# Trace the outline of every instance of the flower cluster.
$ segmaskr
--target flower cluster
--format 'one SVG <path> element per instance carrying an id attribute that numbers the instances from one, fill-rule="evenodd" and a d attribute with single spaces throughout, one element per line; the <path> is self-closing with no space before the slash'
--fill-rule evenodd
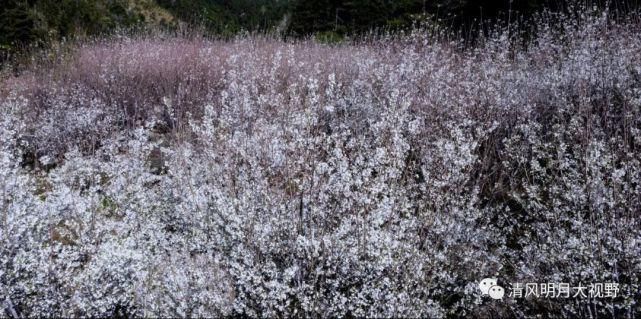
<path id="1" fill-rule="evenodd" d="M 426 30 L 350 44 L 327 46 L 307 41 L 291 42 L 247 36 L 226 42 L 201 39 L 117 39 L 80 45 L 67 57 L 45 69 L 35 68 L 1 81 L 0 124 L 0 307 L 6 316 L 202 316 L 245 315 L 255 317 L 296 316 L 438 317 L 471 315 L 528 316 L 544 313 L 573 317 L 595 316 L 636 317 L 640 313 L 641 229 L 641 46 L 638 23 L 610 20 L 608 16 L 588 12 L 578 17 L 556 17 L 557 27 L 541 18 L 536 36 L 524 44 L 504 29 L 470 47 Z M 581 299 L 492 299 L 481 296 L 476 283 L 489 276 L 504 282 L 613 282 L 620 288 L 617 298 Z"/>

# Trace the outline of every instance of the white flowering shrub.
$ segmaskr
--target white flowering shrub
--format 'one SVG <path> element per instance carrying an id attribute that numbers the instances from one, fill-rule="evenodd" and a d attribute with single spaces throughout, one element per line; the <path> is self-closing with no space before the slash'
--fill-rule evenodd
<path id="1" fill-rule="evenodd" d="M 541 18 L 536 36 L 524 44 L 504 29 L 468 48 L 424 30 L 360 43 L 327 46 L 304 41 L 294 43 L 256 37 L 221 42 L 198 39 L 122 39 L 79 45 L 66 62 L 3 79 L 0 115 L 0 301 L 4 316 L 139 316 L 204 317 L 238 315 L 257 317 L 323 316 L 418 317 L 494 316 L 637 317 L 641 311 L 641 215 L 641 44 L 638 23 L 611 20 L 605 15 L 587 11 L 577 18 L 557 17 L 557 25 Z M 484 277 L 497 277 L 503 285 L 514 282 L 619 283 L 620 290 L 616 298 L 505 298 L 500 301 L 481 296 L 477 284 Z"/>

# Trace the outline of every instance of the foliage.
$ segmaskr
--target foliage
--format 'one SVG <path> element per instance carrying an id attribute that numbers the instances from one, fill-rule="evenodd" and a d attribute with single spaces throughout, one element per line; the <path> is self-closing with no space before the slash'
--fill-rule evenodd
<path id="1" fill-rule="evenodd" d="M 474 317 L 495 316 L 636 317 L 640 314 L 641 228 L 641 42 L 638 23 L 610 21 L 607 15 L 588 11 L 574 18 L 563 16 L 537 22 L 538 35 L 524 47 L 503 29 L 472 46 L 418 28 L 407 34 L 333 46 L 307 41 L 292 42 L 253 36 L 226 41 L 174 38 L 118 38 L 82 44 L 57 64 L 38 67 L 2 80 L 0 115 L 0 305 L 7 316 L 245 316 Z M 488 299 L 475 286 L 484 277 L 498 277 L 500 282 L 618 282 L 622 288 L 617 299 Z"/>
<path id="2" fill-rule="evenodd" d="M 486 32 L 485 27 L 494 25 L 497 19 L 513 22 L 518 20 L 528 29 L 531 15 L 547 9 L 557 12 L 572 12 L 575 6 L 608 5 L 618 12 L 631 12 L 638 8 L 637 2 L 628 0 L 606 1 L 568 1 L 526 0 L 520 1 L 504 0 L 500 1 L 438 0 L 324 0 L 320 1 L 300 0 L 59 0 L 4 0 L 0 6 L 0 59 L 7 54 L 22 50 L 24 46 L 43 46 L 62 39 L 100 35 L 133 28 L 195 29 L 230 38 L 244 31 L 304 37 L 318 33 L 332 32 L 341 37 L 358 35 L 380 30 L 410 30 L 414 25 L 427 22 L 472 36 Z"/>
<path id="3" fill-rule="evenodd" d="M 158 0 L 159 5 L 169 10 L 181 19 L 188 22 L 193 25 L 201 25 L 211 32 L 218 34 L 234 35 L 241 31 L 271 30 L 277 27 L 288 13 L 290 4 L 290 0 L 236 0 L 232 1 L 200 0 L 196 1 L 186 0 Z"/>
<path id="4" fill-rule="evenodd" d="M 158 25 L 171 26 L 174 22 L 173 16 L 156 5 L 154 0 L 37 0 L 33 1 L 13 0 L 4 0 L 0 6 L 0 49 L 4 48 L 4 52 L 14 52 L 29 46 L 42 47 L 63 39 L 74 38 L 81 38 L 114 32 L 120 29 L 124 29 L 147 25 Z"/>
<path id="5" fill-rule="evenodd" d="M 326 31 L 324 32 L 319 32 L 315 34 L 315 40 L 319 42 L 319 43 L 332 44 L 336 44 L 341 43 L 344 39 L 344 37 L 337 33 L 332 31 Z"/>

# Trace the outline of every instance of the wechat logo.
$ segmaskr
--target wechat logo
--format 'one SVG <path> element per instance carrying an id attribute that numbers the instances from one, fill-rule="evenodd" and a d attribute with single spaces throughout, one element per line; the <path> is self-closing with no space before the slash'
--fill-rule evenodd
<path id="1" fill-rule="evenodd" d="M 493 299 L 499 300 L 503 298 L 505 293 L 504 288 L 500 286 L 498 286 L 496 278 L 485 278 L 479 283 L 479 287 L 481 291 L 481 296 L 489 295 Z"/>

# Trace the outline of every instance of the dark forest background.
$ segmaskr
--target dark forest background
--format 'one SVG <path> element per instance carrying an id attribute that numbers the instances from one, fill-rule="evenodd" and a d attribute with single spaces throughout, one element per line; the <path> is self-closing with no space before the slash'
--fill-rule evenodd
<path id="1" fill-rule="evenodd" d="M 483 19 L 522 20 L 546 8 L 553 10 L 568 10 L 568 2 L 559 0 L 504 0 L 498 1 L 478 0 L 226 0 L 0 0 L 0 55 L 6 56 L 25 48 L 41 46 L 64 39 L 100 35 L 117 30 L 154 27 L 173 29 L 201 28 L 212 34 L 223 36 L 232 36 L 242 31 L 275 33 L 290 36 L 320 35 L 326 38 L 339 40 L 346 36 L 373 30 L 393 30 L 407 28 L 416 23 L 429 21 L 458 30 L 472 30 Z M 628 11 L 638 7 L 638 0 L 612 1 L 584 1 L 574 1 L 574 3 L 591 7 L 608 5 L 619 11 Z"/>

